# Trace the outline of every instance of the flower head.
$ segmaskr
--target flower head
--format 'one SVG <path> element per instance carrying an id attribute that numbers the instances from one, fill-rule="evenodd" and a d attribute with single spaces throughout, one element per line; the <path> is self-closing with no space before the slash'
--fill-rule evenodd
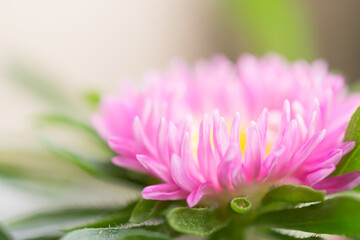
<path id="1" fill-rule="evenodd" d="M 277 185 L 287 183 L 292 183 L 309 186 L 332 193 L 349 190 L 360 183 L 360 172 L 355 172 L 335 177 L 329 177 L 342 157 L 354 147 L 354 142 L 342 142 L 346 126 L 352 113 L 360 103 L 360 95 L 347 94 L 342 76 L 329 73 L 325 62 L 317 61 L 310 64 L 302 61 L 289 63 L 279 56 L 271 55 L 258 59 L 249 54 L 241 57 L 235 65 L 223 57 L 218 56 L 208 61 L 199 62 L 192 68 L 181 62 L 176 62 L 168 72 L 150 74 L 145 81 L 149 84 L 141 93 L 128 88 L 123 94 L 103 98 L 99 113 L 93 117 L 93 123 L 100 134 L 119 155 L 113 158 L 113 162 L 119 166 L 149 173 L 161 179 L 162 183 L 146 187 L 142 192 L 143 197 L 147 199 L 169 200 L 186 199 L 189 206 L 194 206 L 206 196 L 214 196 L 221 192 L 240 193 L 250 185 Z"/>

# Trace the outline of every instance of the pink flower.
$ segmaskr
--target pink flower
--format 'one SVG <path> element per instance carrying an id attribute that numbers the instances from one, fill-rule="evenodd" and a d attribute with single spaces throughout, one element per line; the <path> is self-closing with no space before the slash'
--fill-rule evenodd
<path id="1" fill-rule="evenodd" d="M 225 192 L 239 193 L 248 186 L 257 185 L 276 185 L 286 183 L 292 183 L 310 186 L 319 190 L 326 190 L 329 194 L 348 190 L 360 184 L 360 172 L 355 172 L 335 177 L 329 177 L 342 157 L 354 148 L 355 142 L 342 142 L 346 126 L 352 114 L 360 103 L 360 95 L 347 94 L 342 76 L 329 73 L 324 62 L 316 61 L 311 64 L 301 61 L 289 63 L 279 56 L 271 55 L 258 59 L 248 54 L 241 57 L 235 65 L 220 55 L 209 61 L 201 61 L 192 68 L 181 62 L 175 63 L 168 72 L 150 74 L 147 79 L 148 86 L 139 93 L 129 88 L 119 95 L 104 97 L 101 104 L 100 113 L 93 117 L 93 124 L 101 135 L 119 155 L 113 158 L 113 162 L 120 166 L 149 173 L 161 179 L 163 183 L 146 187 L 142 192 L 143 197 L 147 199 L 169 200 L 186 199 L 190 207 L 195 206 L 203 197 Z"/>

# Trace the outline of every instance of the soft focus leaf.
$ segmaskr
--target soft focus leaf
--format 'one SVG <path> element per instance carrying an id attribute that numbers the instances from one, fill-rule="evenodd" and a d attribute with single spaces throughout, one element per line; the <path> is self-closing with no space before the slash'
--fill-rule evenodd
<path id="1" fill-rule="evenodd" d="M 69 101 L 69 97 L 63 92 L 60 91 L 60 87 L 54 85 L 50 83 L 55 81 L 49 81 L 47 77 L 42 76 L 41 74 L 37 73 L 29 68 L 19 64 L 15 64 L 9 69 L 8 73 L 11 79 L 15 82 L 21 85 L 33 93 L 37 96 L 41 98 L 47 103 L 59 109 L 73 109 L 73 104 Z"/>
<path id="2" fill-rule="evenodd" d="M 106 180 L 121 180 L 133 186 L 138 186 L 142 187 L 147 185 L 150 180 L 150 176 L 122 168 L 116 166 L 109 161 L 107 162 L 101 162 L 81 155 L 77 153 L 71 151 L 55 143 L 48 140 L 48 139 L 43 138 L 40 139 L 46 148 L 50 151 L 60 156 L 69 161 L 91 175 Z"/>
<path id="3" fill-rule="evenodd" d="M 47 172 L 41 171 L 38 169 L 32 169 L 28 167 L 24 166 L 0 162 L 0 177 L 2 177 L 8 179 L 14 179 L 18 180 L 35 182 L 38 184 L 53 184 L 51 185 L 57 184 L 58 186 L 62 185 L 67 184 L 66 179 L 61 178 L 57 176 L 54 176 L 54 174 Z"/>
<path id="4" fill-rule="evenodd" d="M 131 217 L 129 221 L 132 223 L 141 223 L 149 219 L 154 216 L 162 210 L 164 210 L 165 206 L 166 206 L 167 202 L 163 201 L 151 200 L 143 199 L 142 197 L 136 205 L 132 212 Z"/>
<path id="5" fill-rule="evenodd" d="M 325 196 L 325 191 L 317 191 L 309 187 L 291 184 L 287 184 L 276 187 L 271 190 L 263 197 L 262 202 L 264 205 L 276 202 L 284 202 L 292 204 L 296 204 L 314 202 L 323 201 Z"/>
<path id="6" fill-rule="evenodd" d="M 90 91 L 85 94 L 84 93 L 84 98 L 89 107 L 93 110 L 97 109 L 98 106 L 100 102 L 101 98 L 101 94 L 99 92 L 95 91 Z"/>
<path id="7" fill-rule="evenodd" d="M 360 237 L 360 200 L 358 199 L 347 196 L 341 196 L 330 199 L 320 203 L 300 208 L 282 210 L 275 212 L 270 212 L 259 216 L 255 223 L 270 227 L 293 230 L 297 230 L 314 233 L 323 234 L 331 234 L 342 235 L 350 237 Z"/>
<path id="8" fill-rule="evenodd" d="M 11 238 L 9 233 L 8 235 L 8 233 L 0 224 L 0 239 L 3 240 L 12 240 L 12 236 Z"/>
<path id="9" fill-rule="evenodd" d="M 112 207 L 91 207 L 87 208 L 75 207 L 73 208 L 67 208 L 42 212 L 37 213 L 8 222 L 7 224 L 12 230 L 25 229 L 31 229 L 39 226 L 43 227 L 46 225 L 52 225 L 54 224 L 58 226 L 66 225 L 83 220 L 90 221 L 88 220 L 111 214 L 118 208 Z"/>
<path id="10" fill-rule="evenodd" d="M 304 236 L 304 234 L 303 234 L 300 236 L 296 235 L 296 237 L 294 233 L 289 233 L 287 234 L 270 229 L 259 229 L 255 228 L 253 232 L 254 235 L 251 237 L 259 236 L 257 237 L 258 239 L 260 235 L 262 237 L 261 240 L 301 240 L 299 239 L 306 240 L 325 240 L 321 237 L 315 236 Z M 288 235 L 291 234 L 293 235 Z"/>
<path id="11" fill-rule="evenodd" d="M 109 149 L 107 144 L 104 140 L 100 138 L 96 131 L 89 125 L 88 124 L 74 118 L 67 116 L 63 114 L 48 114 L 38 117 L 37 122 L 40 125 L 54 125 L 58 126 L 59 125 L 63 125 L 70 126 L 76 129 L 83 131 L 87 133 L 92 137 L 96 139 L 101 144 L 105 146 Z"/>
<path id="12" fill-rule="evenodd" d="M 39 236 L 41 237 L 29 238 L 24 239 L 26 240 L 58 240 L 62 237 L 60 236 Z"/>
<path id="13" fill-rule="evenodd" d="M 67 231 L 71 231 L 79 229 L 88 228 L 95 228 L 114 227 L 128 222 L 136 203 L 134 202 L 135 203 L 131 203 L 124 207 L 120 209 L 114 210 L 109 214 L 104 217 L 100 218 L 95 221 L 92 221 L 88 223 L 68 229 L 65 230 Z"/>
<path id="14" fill-rule="evenodd" d="M 44 194 L 53 196 L 57 196 L 68 187 L 73 186 L 80 183 L 76 180 L 68 177 L 80 172 L 68 164 L 59 164 L 58 159 L 45 151 L 43 151 L 36 149 L 24 149 L 22 145 L 22 148 L 12 148 L 0 149 L 0 180 L 3 181 L 12 186 L 29 192 L 33 194 Z M 56 171 L 49 171 L 49 169 L 56 169 Z"/>
<path id="15" fill-rule="evenodd" d="M 173 208 L 167 215 L 167 220 L 170 226 L 175 230 L 179 232 L 187 234 L 202 235 L 207 235 L 213 233 L 226 226 L 227 222 L 226 220 L 220 218 L 218 214 L 216 209 L 200 208 L 193 208 L 182 207 L 178 208 Z"/>
<path id="16" fill-rule="evenodd" d="M 352 116 L 350 120 L 346 129 L 344 140 L 344 142 L 351 141 L 355 141 L 356 144 L 353 150 L 344 157 L 340 161 L 332 175 L 342 175 L 342 174 L 360 170 L 360 107 L 359 107 Z"/>
<path id="17" fill-rule="evenodd" d="M 240 214 L 245 214 L 251 210 L 252 209 L 252 205 L 251 202 L 244 197 L 237 197 L 232 199 L 230 205 L 232 209 L 236 212 Z"/>
<path id="18" fill-rule="evenodd" d="M 90 174 L 99 177 L 104 178 L 109 177 L 103 172 L 96 166 L 96 162 L 93 160 L 88 159 L 85 157 L 68 150 L 48 140 L 43 138 L 41 141 L 47 149 L 56 154 L 70 161 L 70 162 L 84 170 L 86 172 Z"/>
<path id="19" fill-rule="evenodd" d="M 62 240 L 170 240 L 171 238 L 164 234 L 157 232 L 150 231 L 145 229 L 137 228 L 92 228 L 86 229 L 77 230 L 66 235 Z"/>

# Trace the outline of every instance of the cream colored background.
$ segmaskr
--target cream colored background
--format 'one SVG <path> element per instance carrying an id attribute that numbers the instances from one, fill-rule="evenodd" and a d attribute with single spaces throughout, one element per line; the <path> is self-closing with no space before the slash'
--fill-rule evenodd
<path id="1" fill-rule="evenodd" d="M 0 146 L 5 147 L 23 146 L 28 148 L 36 145 L 29 131 L 32 116 L 45 108 L 44 104 L 10 82 L 6 74 L 7 67 L 15 60 L 26 64 L 36 70 L 44 71 L 54 78 L 70 94 L 79 94 L 88 89 L 111 90 L 123 76 L 139 80 L 143 72 L 155 68 L 163 68 L 174 56 L 182 56 L 189 60 L 209 55 L 213 46 L 206 18 L 212 10 L 212 5 L 202 1 L 183 0 L 179 1 L 172 0 L 120 1 L 96 1 L 82 0 L 72 1 L 34 0 L 30 1 L 8 0 L 0 0 L 0 66 L 1 70 L 0 85 Z M 28 194 L 8 186 L 0 181 L 0 220 L 40 207 L 58 204 L 53 200 Z M 123 190 L 108 196 L 97 193 L 81 196 L 77 194 L 65 202 L 77 204 L 83 200 L 97 203 L 103 201 L 120 201 L 135 195 L 133 193 Z M 90 196 L 92 200 L 85 200 Z"/>

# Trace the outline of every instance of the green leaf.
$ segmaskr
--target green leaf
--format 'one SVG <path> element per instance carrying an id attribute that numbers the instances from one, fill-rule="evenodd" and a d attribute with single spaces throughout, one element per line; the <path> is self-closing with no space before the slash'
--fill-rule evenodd
<path id="1" fill-rule="evenodd" d="M 179 232 L 187 234 L 202 235 L 207 235 L 215 232 L 226 226 L 228 221 L 220 218 L 217 209 L 200 208 L 196 208 L 178 207 L 180 208 L 175 208 L 169 211 L 167 215 L 167 220 L 170 226 L 175 230 Z"/>
<path id="2" fill-rule="evenodd" d="M 331 234 L 342 235 L 350 237 L 360 237 L 360 200 L 358 199 L 347 196 L 339 196 L 320 203 L 300 208 L 289 209 L 273 212 L 266 213 L 259 216 L 256 221 L 257 224 L 270 227 L 294 230 L 298 230 L 312 233 L 323 234 Z"/>
<path id="3" fill-rule="evenodd" d="M 262 204 L 264 205 L 277 202 L 284 202 L 292 204 L 296 204 L 314 202 L 323 201 L 325 196 L 326 191 L 316 191 L 310 187 L 298 185 L 290 184 L 287 184 L 276 187 L 271 190 L 264 196 L 262 200 Z"/>
<path id="4" fill-rule="evenodd" d="M 253 232 L 252 231 L 253 235 L 252 238 L 246 238 L 249 239 L 260 238 L 264 240 L 323 240 L 323 238 L 317 236 L 313 236 L 305 237 L 306 236 L 301 237 L 297 237 L 293 236 L 283 233 L 278 232 L 271 229 L 261 229 L 255 228 Z"/>
<path id="5" fill-rule="evenodd" d="M 26 67 L 21 64 L 13 64 L 9 69 L 8 74 L 11 79 L 16 83 L 22 86 L 37 96 L 41 98 L 47 103 L 59 109 L 67 109 L 65 110 L 73 109 L 74 104 L 70 101 L 68 96 L 66 95 L 64 91 L 60 91 L 60 87 L 54 85 L 55 81 L 49 81 L 49 78 L 30 69 L 30 68 Z"/>
<path id="6" fill-rule="evenodd" d="M 89 174 L 102 179 L 110 181 L 117 180 L 121 180 L 133 186 L 140 187 L 147 186 L 151 178 L 150 176 L 145 174 L 118 167 L 111 163 L 110 160 L 107 162 L 103 162 L 93 159 L 84 156 L 69 150 L 62 146 L 45 138 L 41 138 L 40 140 L 48 150 L 57 155 L 67 160 L 71 163 L 77 166 Z"/>
<path id="7" fill-rule="evenodd" d="M 98 105 L 100 104 L 101 98 L 101 94 L 99 92 L 95 91 L 90 91 L 84 94 L 84 98 L 88 106 L 93 110 L 97 109 Z"/>
<path id="8" fill-rule="evenodd" d="M 346 129 L 344 140 L 344 142 L 351 141 L 355 141 L 356 144 L 352 151 L 342 158 L 340 162 L 337 164 L 336 169 L 332 174 L 332 176 L 340 175 L 351 172 L 355 171 L 360 170 L 360 107 L 359 107 L 352 116 L 350 120 Z"/>
<path id="9" fill-rule="evenodd" d="M 85 132 L 95 139 L 109 150 L 110 150 L 107 144 L 90 125 L 81 121 L 63 114 L 46 114 L 38 117 L 37 120 L 38 127 L 40 126 L 53 125 L 57 125 L 55 126 L 61 125 L 70 126 L 78 130 L 84 131 Z"/>
<path id="10" fill-rule="evenodd" d="M 72 163 L 91 175 L 102 178 L 107 178 L 108 176 L 97 167 L 96 164 L 95 160 L 92 160 L 71 151 L 63 147 L 44 138 L 40 139 L 40 140 L 48 150 L 68 160 Z"/>
<path id="11" fill-rule="evenodd" d="M 230 205 L 232 209 L 236 212 L 240 214 L 245 214 L 249 212 L 252 208 L 252 205 L 250 201 L 249 201 L 244 197 L 237 197 L 232 199 Z"/>
<path id="12" fill-rule="evenodd" d="M 86 229 L 77 230 L 66 235 L 62 240 L 170 240 L 171 238 L 164 234 L 157 232 L 150 231 L 145 229 L 137 228 L 92 228 Z"/>
<path id="13" fill-rule="evenodd" d="M 129 221 L 132 223 L 141 223 L 149 219 L 157 214 L 161 211 L 166 207 L 167 203 L 166 201 L 149 200 L 141 198 L 133 210 Z"/>
<path id="14" fill-rule="evenodd" d="M 17 180 L 26 181 L 27 183 L 31 182 L 35 182 L 37 184 L 49 184 L 53 186 L 55 184 L 59 186 L 66 185 L 67 183 L 66 179 L 61 178 L 57 176 L 52 173 L 45 172 L 35 168 L 34 169 L 28 166 L 21 166 L 13 164 L 5 163 L 0 162 L 0 177 L 8 179 L 13 179 Z"/>
<path id="15" fill-rule="evenodd" d="M 12 236 L 11 238 L 9 234 L 0 224 L 0 239 L 3 240 L 12 240 Z"/>
<path id="16" fill-rule="evenodd" d="M 29 238 L 24 239 L 26 240 L 58 240 L 62 237 L 60 236 L 40 236 L 39 237 Z"/>
<path id="17" fill-rule="evenodd" d="M 16 230 L 31 229 L 39 226 L 41 227 L 54 224 L 59 225 L 66 225 L 83 220 L 90 221 L 88 220 L 111 214 L 119 208 L 111 207 L 101 207 L 103 208 L 95 207 L 89 207 L 85 208 L 75 207 L 73 208 L 66 208 L 37 213 L 30 215 L 8 222 L 7 224 L 11 229 Z"/>
<path id="18" fill-rule="evenodd" d="M 136 202 L 129 204 L 121 209 L 113 210 L 112 213 L 105 216 L 95 221 L 92 221 L 88 223 L 82 225 L 67 229 L 64 230 L 66 231 L 71 231 L 79 229 L 88 228 L 95 228 L 114 227 L 128 222 L 132 212 L 136 204 Z"/>

